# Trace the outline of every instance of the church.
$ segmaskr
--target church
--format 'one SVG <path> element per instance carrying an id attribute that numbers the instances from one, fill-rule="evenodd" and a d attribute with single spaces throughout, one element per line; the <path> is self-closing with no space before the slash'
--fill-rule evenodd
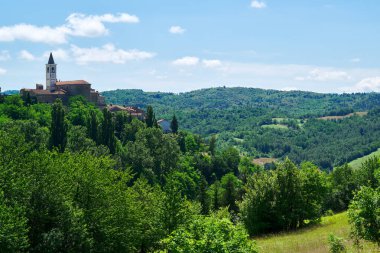
<path id="1" fill-rule="evenodd" d="M 99 92 L 91 88 L 91 84 L 84 80 L 64 81 L 57 81 L 57 64 L 55 64 L 54 59 L 52 53 L 50 53 L 49 59 L 46 65 L 46 88 L 45 90 L 42 84 L 36 84 L 36 89 L 21 89 L 19 93 L 23 96 L 27 96 L 27 93 L 33 99 L 40 103 L 53 103 L 57 98 L 61 99 L 64 104 L 68 103 L 70 97 L 79 95 L 84 97 L 90 102 L 100 107 L 105 107 L 105 98 L 99 94 Z"/>

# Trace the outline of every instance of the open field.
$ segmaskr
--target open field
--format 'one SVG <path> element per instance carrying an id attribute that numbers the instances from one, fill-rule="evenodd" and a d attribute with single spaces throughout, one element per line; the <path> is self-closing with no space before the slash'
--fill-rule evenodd
<path id="1" fill-rule="evenodd" d="M 347 247 L 348 252 L 360 252 L 371 253 L 380 252 L 380 249 L 371 243 L 365 242 L 362 243 L 363 249 L 359 251 L 353 245 L 352 241 L 349 236 L 350 228 L 348 221 L 347 213 L 345 212 L 333 216 L 323 217 L 321 224 L 309 228 L 305 228 L 294 232 L 283 233 L 254 238 L 256 240 L 261 252 L 264 253 L 329 253 L 328 236 L 330 233 L 343 238 Z"/>
<path id="2" fill-rule="evenodd" d="M 353 112 L 355 113 L 351 113 L 343 116 L 327 116 L 318 118 L 318 119 L 325 120 L 337 120 L 346 118 L 351 117 L 355 115 L 362 117 L 368 114 L 368 112 Z"/>
<path id="3" fill-rule="evenodd" d="M 277 129 L 281 129 L 288 130 L 289 129 L 288 126 L 280 124 L 270 124 L 266 125 L 262 125 L 263 128 L 268 128 Z"/>
<path id="4" fill-rule="evenodd" d="M 278 160 L 274 158 L 257 158 L 258 159 L 254 159 L 252 162 L 257 165 L 261 165 L 262 166 L 266 164 L 275 162 Z"/>
<path id="5" fill-rule="evenodd" d="M 380 156 L 380 149 L 378 149 L 378 150 L 368 155 L 361 157 L 350 162 L 349 165 L 354 169 L 360 168 L 361 164 L 369 158 L 373 157 L 374 156 Z"/>

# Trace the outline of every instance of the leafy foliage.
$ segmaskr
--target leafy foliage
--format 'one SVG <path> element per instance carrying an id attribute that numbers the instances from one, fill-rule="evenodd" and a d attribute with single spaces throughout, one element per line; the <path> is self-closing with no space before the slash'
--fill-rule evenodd
<path id="1" fill-rule="evenodd" d="M 256 247 L 252 241 L 249 238 L 242 225 L 234 226 L 229 217 L 227 212 L 225 210 L 210 216 L 200 216 L 194 219 L 189 225 L 180 227 L 172 233 L 171 233 L 169 237 L 163 240 L 165 251 L 163 252 L 171 252 L 175 253 L 184 252 L 195 252 L 204 253 L 208 252 L 225 253 L 233 252 L 250 253 L 258 252 Z"/>

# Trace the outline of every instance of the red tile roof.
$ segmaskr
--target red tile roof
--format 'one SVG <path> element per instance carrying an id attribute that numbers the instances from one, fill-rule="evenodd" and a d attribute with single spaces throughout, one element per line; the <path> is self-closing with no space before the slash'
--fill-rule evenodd
<path id="1" fill-rule="evenodd" d="M 56 82 L 56 85 L 81 85 L 86 84 L 84 85 L 89 85 L 91 84 L 84 80 L 74 80 L 72 81 L 62 81 Z"/>
<path id="2" fill-rule="evenodd" d="M 107 107 L 109 111 L 113 112 L 120 111 L 125 111 L 133 115 L 143 115 L 145 112 L 142 110 L 136 107 L 128 107 L 117 105 L 110 105 Z"/>

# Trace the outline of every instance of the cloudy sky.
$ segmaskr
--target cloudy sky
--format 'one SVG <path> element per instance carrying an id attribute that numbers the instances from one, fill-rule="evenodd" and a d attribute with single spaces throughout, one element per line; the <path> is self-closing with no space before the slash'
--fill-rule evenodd
<path id="1" fill-rule="evenodd" d="M 209 87 L 224 86 L 239 86 L 289 90 L 295 89 L 322 92 L 359 92 L 380 91 L 380 0 L 357 1 L 353 0 L 204 0 L 200 1 L 178 0 L 84 0 L 80 1 L 68 0 L 63 1 L 17 0 L 1 4 L 0 27 L 0 86 L 5 90 L 33 87 L 37 83 L 45 83 L 45 66 L 49 52 L 53 52 L 58 68 L 58 80 L 84 79 L 92 83 L 94 88 L 101 90 L 137 88 L 147 91 L 165 91 L 180 92 Z"/>

